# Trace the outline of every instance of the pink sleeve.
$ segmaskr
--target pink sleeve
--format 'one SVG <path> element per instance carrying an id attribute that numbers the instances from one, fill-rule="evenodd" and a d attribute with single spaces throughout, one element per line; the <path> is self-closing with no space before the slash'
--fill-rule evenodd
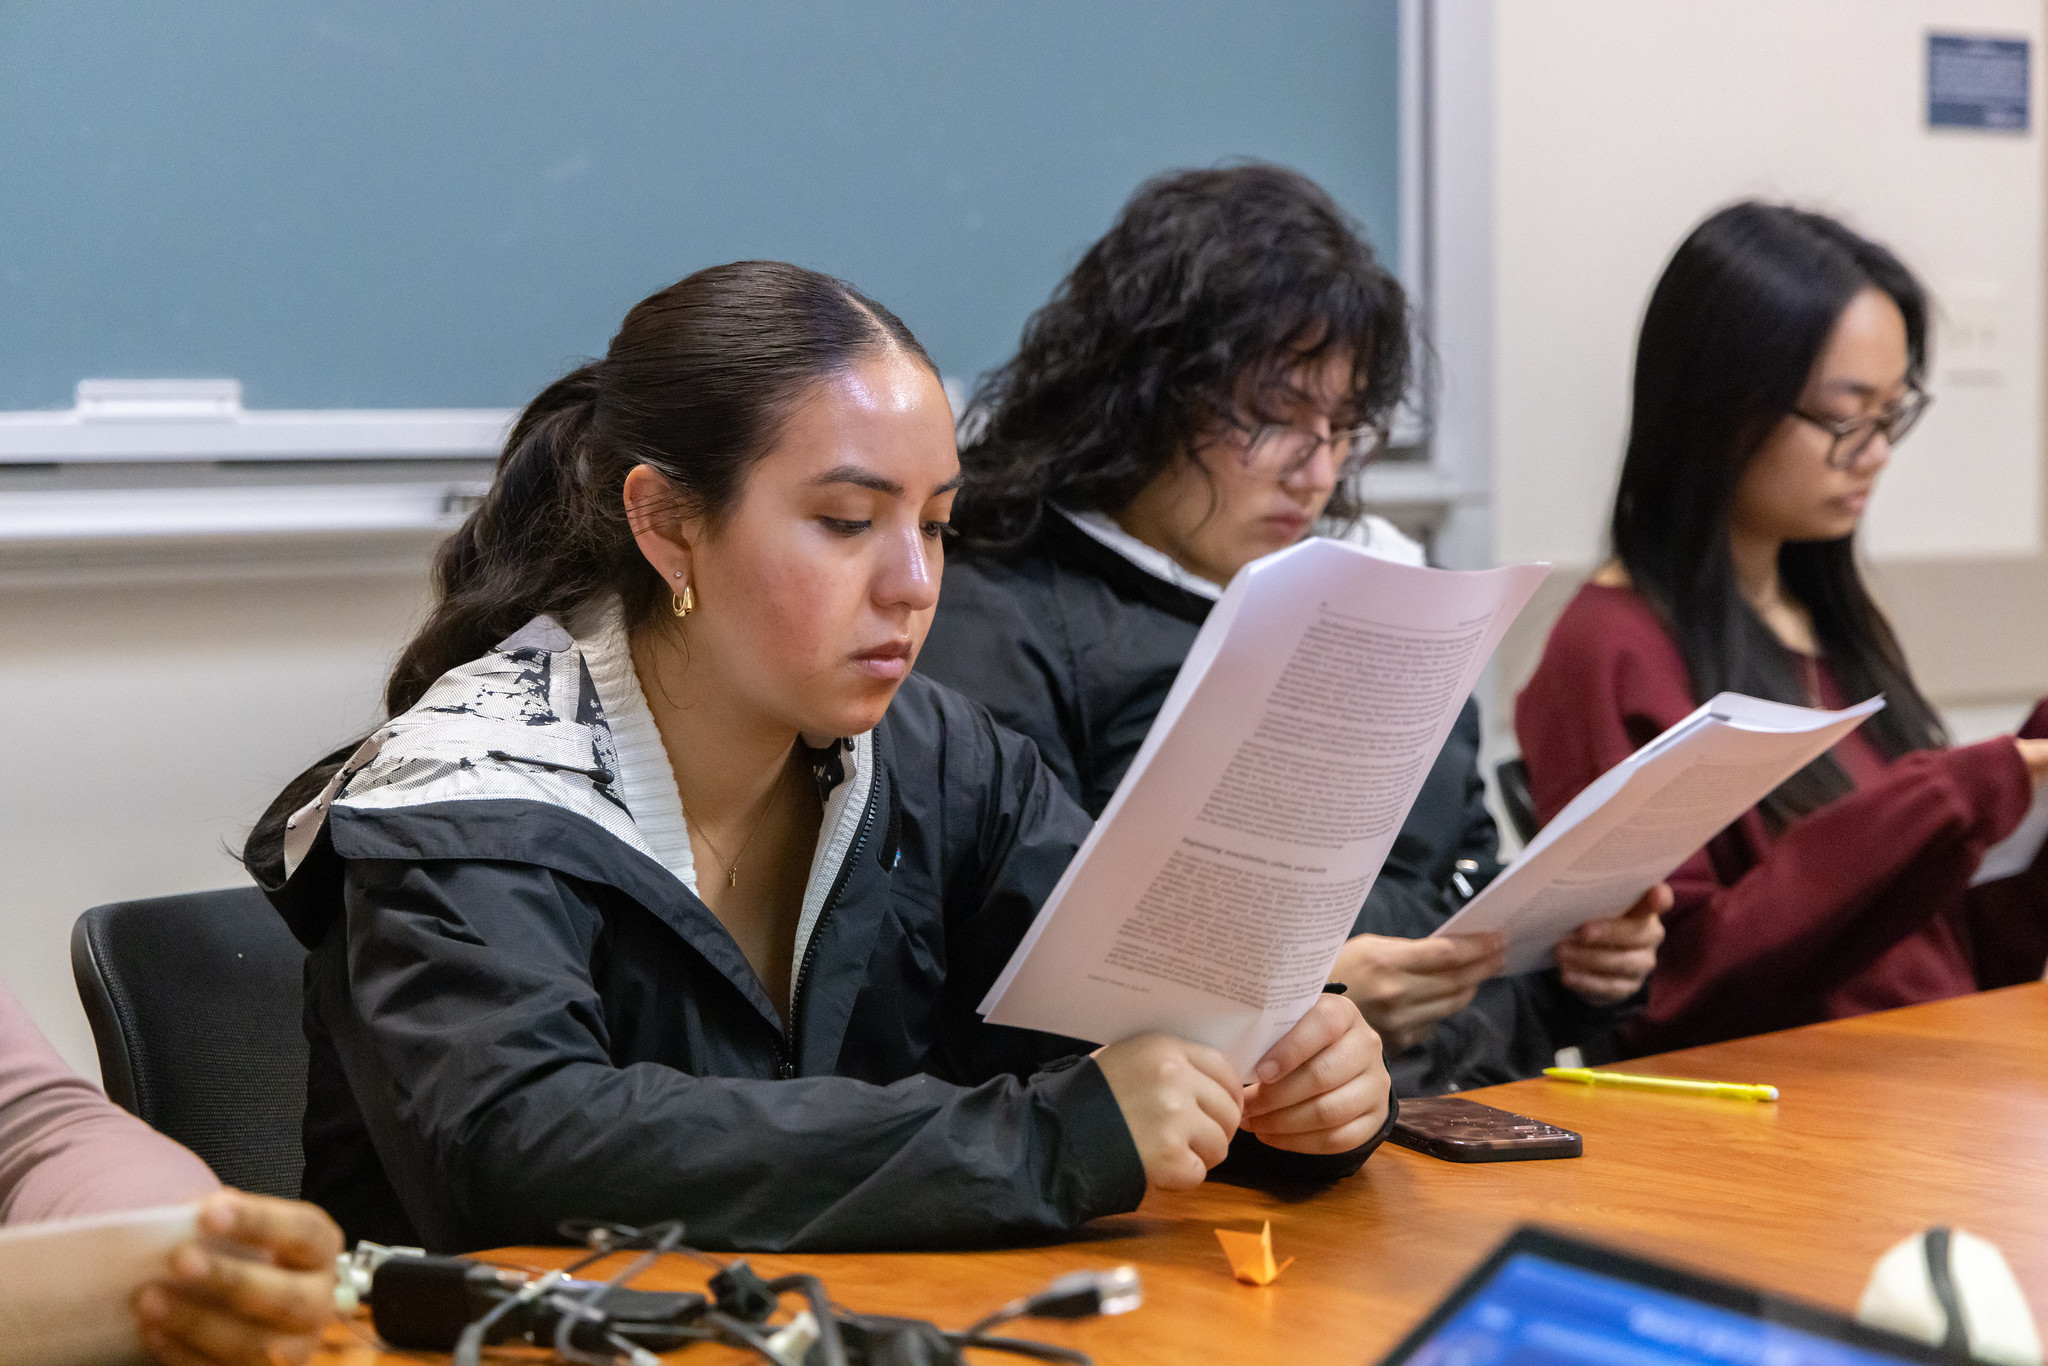
<path id="1" fill-rule="evenodd" d="M 181 1203 L 218 1189 L 219 1181 L 197 1156 L 114 1105 L 98 1089 L 69 1069 L 11 993 L 0 987 L 0 1223 L 12 1224 Z"/>

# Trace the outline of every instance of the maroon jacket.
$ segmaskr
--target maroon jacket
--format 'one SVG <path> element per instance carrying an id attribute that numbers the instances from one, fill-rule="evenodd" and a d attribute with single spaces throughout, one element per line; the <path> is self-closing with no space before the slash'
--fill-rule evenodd
<path id="1" fill-rule="evenodd" d="M 1967 885 L 1984 851 L 2014 829 L 2032 801 L 2032 781 L 2014 745 L 2006 737 L 1956 749 L 1915 752 L 1889 762 L 1857 731 L 1833 750 L 1856 790 L 1775 832 L 1754 808 L 1669 877 L 1676 899 L 1643 1012 L 1623 1026 L 1630 1053 L 1660 1051 L 1956 995 L 2040 976 L 2048 948 L 2048 857 L 2021 875 L 1972 891 Z M 1587 584 L 1552 630 L 1537 672 L 1517 700 L 1516 725 L 1538 814 L 1546 821 L 1602 773 L 1697 707 L 1683 658 L 1651 608 L 1628 589 Z M 1831 708 L 1847 703 L 1824 663 L 1819 670 L 1821 700 Z M 2042 704 L 2021 733 L 2048 734 L 2048 703 Z"/>

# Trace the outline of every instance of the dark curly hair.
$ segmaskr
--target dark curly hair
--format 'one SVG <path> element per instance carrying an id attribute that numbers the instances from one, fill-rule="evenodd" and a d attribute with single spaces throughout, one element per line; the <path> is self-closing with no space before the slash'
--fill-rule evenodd
<path id="1" fill-rule="evenodd" d="M 1351 365 L 1347 424 L 1385 424 L 1409 384 L 1409 311 L 1400 283 L 1380 265 L 1357 224 L 1320 187 L 1293 169 L 1250 163 L 1163 175 L 1144 184 L 1026 326 L 1017 355 L 981 380 L 963 425 L 964 486 L 952 522 L 969 545 L 994 551 L 1019 547 L 1032 539 L 1048 500 L 1076 510 L 1119 511 L 1180 454 L 1225 425 L 1287 419 L 1294 374 L 1332 355 L 1349 354 Z M 1327 512 L 1340 521 L 1361 515 L 1354 468 L 1345 470 Z"/>

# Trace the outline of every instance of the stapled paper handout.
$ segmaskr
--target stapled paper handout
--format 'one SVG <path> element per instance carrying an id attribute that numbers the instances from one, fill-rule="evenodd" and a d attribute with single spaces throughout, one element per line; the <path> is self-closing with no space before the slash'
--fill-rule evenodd
<path id="1" fill-rule="evenodd" d="M 1205 623 L 1137 757 L 980 1008 L 990 1021 L 1107 1043 L 1154 1029 L 1215 1047 L 1245 1073 L 1314 1003 L 1428 772 L 1497 642 L 1547 572 L 1541 565 L 1457 573 L 1393 563 L 1333 540 L 1318 538 L 1256 561 L 1236 576 Z"/>
<path id="2" fill-rule="evenodd" d="M 1533 971 L 1552 963 L 1555 944 L 1584 921 L 1619 914 L 1794 773 L 1826 751 L 1884 705 L 1881 697 L 1838 711 L 1816 710 L 1722 692 L 1601 776 L 1546 825 L 1503 873 L 1435 933 L 1502 932 L 1509 940 L 1505 974 Z"/>

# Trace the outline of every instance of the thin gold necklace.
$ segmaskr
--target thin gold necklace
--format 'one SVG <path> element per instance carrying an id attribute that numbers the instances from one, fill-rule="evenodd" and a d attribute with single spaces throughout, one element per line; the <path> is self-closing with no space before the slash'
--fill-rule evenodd
<path id="1" fill-rule="evenodd" d="M 773 809 L 784 782 L 780 771 L 760 817 L 732 861 L 727 861 L 711 839 L 706 828 L 691 816 L 678 788 L 678 798 L 687 822 L 694 825 L 716 860 L 725 867 L 729 888 L 737 888 L 737 867 Z"/>

